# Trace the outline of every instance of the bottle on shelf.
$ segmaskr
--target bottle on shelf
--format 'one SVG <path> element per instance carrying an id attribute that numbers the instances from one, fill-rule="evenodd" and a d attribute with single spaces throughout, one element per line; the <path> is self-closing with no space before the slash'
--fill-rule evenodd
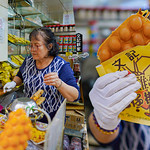
<path id="1" fill-rule="evenodd" d="M 80 63 L 78 58 L 74 59 L 73 60 L 73 67 L 74 75 L 76 79 L 76 81 L 77 83 L 80 77 Z"/>

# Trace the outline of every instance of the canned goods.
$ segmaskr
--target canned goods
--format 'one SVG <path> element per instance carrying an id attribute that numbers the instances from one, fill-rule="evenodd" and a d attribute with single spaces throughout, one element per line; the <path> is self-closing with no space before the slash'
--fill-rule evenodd
<path id="1" fill-rule="evenodd" d="M 73 36 L 69 36 L 68 39 L 68 44 L 72 44 L 72 42 Z"/>
<path id="2" fill-rule="evenodd" d="M 63 52 L 67 52 L 68 50 L 68 44 L 64 44 L 63 47 Z"/>
<path id="3" fill-rule="evenodd" d="M 73 35 L 72 39 L 72 43 L 75 44 L 76 44 L 76 35 Z"/>
<path id="4" fill-rule="evenodd" d="M 72 52 L 76 52 L 76 44 L 73 44 L 72 47 Z"/>
<path id="5" fill-rule="evenodd" d="M 59 52 L 62 52 L 63 50 L 63 44 L 59 44 Z"/>
<path id="6" fill-rule="evenodd" d="M 59 36 L 59 44 L 63 44 L 63 40 L 64 36 Z"/>
<path id="7" fill-rule="evenodd" d="M 68 44 L 68 52 L 72 52 L 72 47 L 73 45 L 72 44 Z"/>
<path id="8" fill-rule="evenodd" d="M 68 36 L 64 36 L 63 38 L 63 42 L 64 44 L 68 44 Z"/>

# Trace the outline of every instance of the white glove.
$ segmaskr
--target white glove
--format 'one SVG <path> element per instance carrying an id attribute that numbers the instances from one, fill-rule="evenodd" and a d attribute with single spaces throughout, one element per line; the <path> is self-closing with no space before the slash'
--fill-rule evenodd
<path id="1" fill-rule="evenodd" d="M 9 82 L 4 85 L 3 89 L 4 93 L 7 92 L 11 91 L 16 85 L 16 82 L 12 81 L 13 82 Z"/>
<path id="2" fill-rule="evenodd" d="M 118 116 L 137 96 L 138 95 L 134 92 L 137 91 L 141 86 L 139 82 L 138 83 L 136 76 L 133 74 L 129 74 L 128 76 L 128 71 L 124 70 L 125 71 L 118 71 L 114 73 L 110 73 L 98 78 L 94 84 L 93 88 L 92 89 L 89 94 L 90 99 L 92 104 L 94 108 L 94 113 L 97 121 L 100 126 L 101 127 L 107 130 L 111 130 L 115 129 L 120 122 L 120 120 L 118 117 Z"/>

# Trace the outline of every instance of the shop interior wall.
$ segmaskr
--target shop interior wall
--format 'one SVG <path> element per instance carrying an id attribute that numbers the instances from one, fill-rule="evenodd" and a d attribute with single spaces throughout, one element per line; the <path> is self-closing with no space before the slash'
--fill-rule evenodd
<path id="1" fill-rule="evenodd" d="M 7 47 L 8 43 L 8 39 L 7 37 L 8 31 L 8 27 L 7 23 L 8 19 L 8 8 L 7 10 L 8 4 L 8 0 L 0 0 L 0 5 L 1 3 L 0 8 L 0 61 L 4 61 L 7 60 L 8 52 L 8 45 Z"/>

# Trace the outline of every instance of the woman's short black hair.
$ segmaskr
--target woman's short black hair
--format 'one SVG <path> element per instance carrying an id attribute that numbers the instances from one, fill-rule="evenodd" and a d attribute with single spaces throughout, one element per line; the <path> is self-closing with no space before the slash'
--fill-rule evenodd
<path id="1" fill-rule="evenodd" d="M 45 42 L 46 47 L 48 48 L 49 52 L 48 56 L 57 56 L 59 52 L 59 47 L 56 41 L 55 35 L 54 34 L 51 30 L 50 28 L 46 27 L 39 27 L 41 28 L 37 28 L 32 31 L 29 36 L 29 38 L 30 42 L 32 37 L 34 37 L 37 41 L 38 39 L 38 35 L 40 34 L 43 38 L 43 39 Z M 52 42 L 52 48 L 49 47 L 49 43 L 50 45 Z"/>

